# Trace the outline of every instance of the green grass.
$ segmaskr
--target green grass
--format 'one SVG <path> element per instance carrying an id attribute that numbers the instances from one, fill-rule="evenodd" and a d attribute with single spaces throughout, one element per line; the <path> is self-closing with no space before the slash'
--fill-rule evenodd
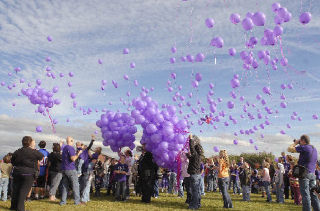
<path id="1" fill-rule="evenodd" d="M 160 198 L 154 199 L 153 197 L 150 204 L 145 204 L 141 202 L 139 197 L 133 196 L 126 202 L 115 202 L 112 196 L 91 197 L 91 201 L 86 204 L 88 205 L 75 206 L 72 199 L 68 199 L 68 204 L 64 206 L 60 206 L 58 200 L 57 202 L 53 202 L 46 200 L 41 200 L 29 202 L 26 202 L 26 210 L 37 211 L 65 210 L 69 211 L 78 210 L 109 210 L 114 211 L 127 210 L 138 210 L 136 211 L 145 210 L 186 210 L 188 206 L 184 203 L 186 198 L 181 199 L 176 196 L 163 193 L 160 193 Z M 286 210 L 290 211 L 301 210 L 301 206 L 294 205 L 292 200 L 288 200 L 283 204 L 279 204 L 274 202 L 270 203 L 265 203 L 266 198 L 261 198 L 261 195 L 251 194 L 251 202 L 242 202 L 242 196 L 235 195 L 231 195 L 232 201 L 234 206 L 234 210 L 244 210 L 253 211 L 264 210 L 262 211 L 271 210 L 277 210 L 281 211 Z M 218 193 L 207 193 L 202 198 L 200 210 L 222 210 L 223 205 L 222 196 Z M 5 202 L 0 202 L 0 210 L 9 210 L 10 205 L 10 201 Z M 274 201 L 275 197 L 276 196 L 272 195 Z"/>

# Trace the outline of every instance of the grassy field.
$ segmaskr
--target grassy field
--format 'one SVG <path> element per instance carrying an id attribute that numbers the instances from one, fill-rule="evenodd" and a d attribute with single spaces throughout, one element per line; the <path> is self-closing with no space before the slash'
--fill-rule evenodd
<path id="1" fill-rule="evenodd" d="M 73 200 L 68 200 L 68 204 L 60 207 L 58 202 L 51 202 L 47 200 L 41 200 L 29 202 L 26 202 L 26 209 L 33 211 L 40 211 L 63 210 L 71 211 L 76 210 L 109 210 L 114 211 L 127 210 L 134 210 L 138 211 L 143 210 L 186 210 L 188 206 L 184 203 L 186 198 L 181 199 L 176 196 L 163 193 L 160 193 L 160 197 L 156 199 L 152 198 L 151 204 L 144 204 L 141 202 L 139 197 L 132 196 L 127 202 L 115 202 L 112 196 L 92 197 L 90 202 L 85 205 L 77 206 L 73 205 Z M 234 206 L 234 210 L 242 210 L 255 211 L 277 210 L 281 211 L 286 210 L 290 211 L 301 210 L 301 206 L 294 205 L 292 200 L 288 200 L 283 204 L 279 204 L 274 202 L 270 203 L 265 203 L 266 198 L 261 198 L 261 195 L 251 194 L 251 202 L 241 202 L 242 196 L 235 195 L 231 195 L 232 201 Z M 202 197 L 202 206 L 199 210 L 222 210 L 223 205 L 222 196 L 218 193 L 208 193 Z M 5 202 L 0 202 L 0 210 L 9 210 L 10 205 L 10 201 Z M 273 195 L 273 201 L 276 196 Z"/>

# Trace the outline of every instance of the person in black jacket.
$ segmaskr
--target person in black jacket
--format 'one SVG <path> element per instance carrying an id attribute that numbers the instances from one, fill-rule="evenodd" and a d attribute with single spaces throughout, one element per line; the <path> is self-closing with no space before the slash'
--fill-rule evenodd
<path id="1" fill-rule="evenodd" d="M 191 175 L 190 176 L 189 182 L 191 194 L 191 199 L 189 202 L 189 209 L 199 209 L 201 205 L 201 192 L 199 186 L 200 188 L 201 178 L 201 168 L 200 170 L 201 164 L 201 159 L 203 156 L 203 149 L 200 143 L 200 139 L 197 136 L 193 135 L 193 137 L 190 133 L 189 138 L 189 143 L 190 151 L 187 155 L 189 159 L 189 164 L 187 172 Z"/>
<path id="2" fill-rule="evenodd" d="M 149 203 L 150 203 L 152 194 L 153 194 L 153 188 L 155 181 L 158 168 L 157 164 L 153 161 L 153 157 L 152 153 L 145 150 L 145 145 L 143 145 L 143 153 L 141 159 L 140 158 L 139 163 L 138 172 L 141 186 L 142 202 Z"/>
<path id="3" fill-rule="evenodd" d="M 49 197 L 50 201 L 54 201 L 56 200 L 55 196 L 59 185 L 62 179 L 61 164 L 62 160 L 61 147 L 59 143 L 53 143 L 53 152 L 50 153 L 48 157 L 48 161 L 50 180 L 51 181 L 50 186 Z"/>
<path id="4" fill-rule="evenodd" d="M 44 157 L 43 154 L 36 150 L 35 149 L 35 141 L 29 136 L 25 136 L 22 140 L 23 147 L 17 150 L 13 153 L 11 161 L 14 167 L 13 176 L 13 191 L 10 210 L 24 211 L 25 209 L 24 202 L 26 198 L 28 193 L 31 189 L 33 183 L 35 179 L 36 175 L 35 175 L 38 162 Z"/>

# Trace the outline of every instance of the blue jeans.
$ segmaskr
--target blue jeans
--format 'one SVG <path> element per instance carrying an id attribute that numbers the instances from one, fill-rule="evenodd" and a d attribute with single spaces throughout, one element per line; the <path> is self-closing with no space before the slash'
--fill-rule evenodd
<path id="1" fill-rule="evenodd" d="M 280 185 L 279 183 L 276 183 L 276 192 L 277 202 L 280 203 L 284 203 L 284 184 Z"/>
<path id="2" fill-rule="evenodd" d="M 157 178 L 154 183 L 153 190 L 154 190 L 153 193 L 153 197 L 158 197 L 159 195 L 159 181 Z"/>
<path id="3" fill-rule="evenodd" d="M 175 191 L 176 187 L 176 182 L 177 184 L 176 178 L 176 174 L 175 172 L 171 172 L 169 177 L 169 181 L 168 192 L 169 193 L 171 194 L 177 192 Z"/>
<path id="4" fill-rule="evenodd" d="M 266 181 L 263 181 L 263 185 L 265 189 L 267 196 L 267 201 L 269 202 L 273 201 L 272 200 L 270 192 L 270 182 Z"/>
<path id="5" fill-rule="evenodd" d="M 81 175 L 82 171 L 82 165 L 84 164 L 84 160 L 79 158 L 78 160 L 77 167 L 77 174 L 80 175 Z"/>
<path id="6" fill-rule="evenodd" d="M 200 187 L 201 195 L 204 195 L 205 194 L 204 189 L 205 191 L 204 182 L 204 178 L 205 177 L 201 176 L 201 180 Z"/>
<path id="7" fill-rule="evenodd" d="M 56 192 L 59 186 L 62 179 L 62 173 L 58 172 L 56 172 L 50 171 L 51 182 L 50 187 L 49 195 L 51 196 L 55 196 L 56 194 Z"/>
<path id="8" fill-rule="evenodd" d="M 240 194 L 239 180 L 240 179 L 236 177 L 238 176 L 231 175 L 231 179 L 233 184 L 233 193 L 236 194 L 236 193 Z"/>
<path id="9" fill-rule="evenodd" d="M 108 187 L 110 175 L 110 173 L 106 173 L 108 174 L 105 174 L 103 179 L 104 183 L 104 186 L 107 190 Z"/>
<path id="10" fill-rule="evenodd" d="M 315 186 L 316 186 L 316 178 L 315 174 L 311 173 L 310 173 L 303 179 L 299 179 L 300 191 L 302 198 L 303 211 L 311 211 L 312 209 L 313 207 L 313 210 L 320 210 L 319 201 L 319 200 L 315 193 L 310 193 L 310 189 Z"/>
<path id="11" fill-rule="evenodd" d="M 1 194 L 3 191 L 2 200 L 3 201 L 7 201 L 7 195 L 9 182 L 9 178 L 1 178 L 0 181 L 0 197 L 1 199 Z"/>
<path id="12" fill-rule="evenodd" d="M 242 185 L 242 191 L 243 197 L 243 201 L 250 201 L 250 196 L 251 190 L 250 185 Z"/>
<path id="13" fill-rule="evenodd" d="M 116 200 L 126 200 L 126 181 L 117 181 L 116 184 L 116 189 L 115 196 Z"/>
<path id="14" fill-rule="evenodd" d="M 76 205 L 80 204 L 80 195 L 79 186 L 79 182 L 76 170 L 66 170 L 62 171 L 63 176 L 62 181 L 62 194 L 61 198 L 60 205 L 64 205 L 66 204 L 69 182 L 71 182 L 75 203 Z"/>
<path id="15" fill-rule="evenodd" d="M 92 179 L 90 179 L 90 173 L 86 172 L 82 174 L 80 178 L 81 201 L 86 203 L 86 202 L 90 201 L 90 190 Z"/>
<path id="16" fill-rule="evenodd" d="M 189 209 L 197 209 L 200 207 L 201 203 L 201 192 L 200 188 L 201 180 L 201 175 L 199 174 L 192 174 L 194 175 L 190 175 L 189 180 L 190 189 L 191 193 L 191 198 L 189 202 Z"/>
<path id="17" fill-rule="evenodd" d="M 183 184 L 182 186 L 183 182 L 183 178 L 180 178 L 179 188 L 178 191 L 178 195 L 179 197 L 183 197 L 184 195 Z"/>
<path id="18" fill-rule="evenodd" d="M 210 174 L 208 174 L 207 179 L 207 192 L 212 192 L 214 188 L 213 189 L 214 185 L 213 182 L 214 184 L 214 175 Z"/>
<path id="19" fill-rule="evenodd" d="M 230 196 L 228 192 L 229 181 L 229 177 L 224 177 L 226 178 L 218 178 L 218 185 L 220 190 L 221 190 L 223 198 L 224 204 L 224 208 L 231 208 L 233 207 L 232 202 Z"/>

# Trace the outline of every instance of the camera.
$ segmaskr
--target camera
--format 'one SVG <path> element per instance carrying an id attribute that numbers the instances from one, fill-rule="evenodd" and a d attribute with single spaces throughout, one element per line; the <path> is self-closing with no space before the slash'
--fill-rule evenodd
<path id="1" fill-rule="evenodd" d="M 294 139 L 293 141 L 295 144 L 296 140 L 296 139 Z M 300 141 L 297 143 L 300 144 Z"/>
<path id="2" fill-rule="evenodd" d="M 315 191 L 320 194 L 320 186 L 315 186 L 311 188 L 310 191 L 313 192 Z"/>

